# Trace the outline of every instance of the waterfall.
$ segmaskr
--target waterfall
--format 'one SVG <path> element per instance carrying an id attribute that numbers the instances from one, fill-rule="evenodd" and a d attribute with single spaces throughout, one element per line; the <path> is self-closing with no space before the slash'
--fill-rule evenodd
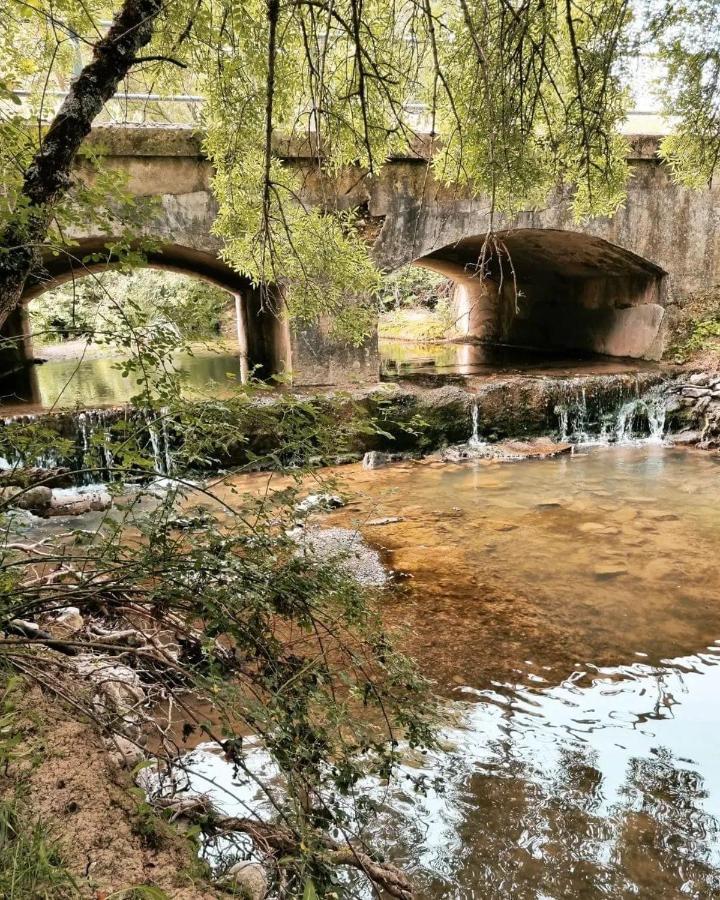
<path id="1" fill-rule="evenodd" d="M 564 442 L 581 443 L 587 443 L 592 441 L 592 429 L 589 419 L 587 396 L 583 385 L 574 396 L 569 396 L 565 402 L 556 405 L 554 411 L 558 418 L 559 439 Z"/>
<path id="2" fill-rule="evenodd" d="M 648 421 L 650 428 L 650 439 L 654 442 L 659 443 L 663 441 L 666 427 L 667 407 L 667 398 L 657 394 L 648 401 Z"/>
<path id="3" fill-rule="evenodd" d="M 657 395 L 628 401 L 621 407 L 618 413 L 615 428 L 615 442 L 620 443 L 626 443 L 644 439 L 650 442 L 658 443 L 663 440 L 666 414 L 666 404 L 664 398 Z"/>
<path id="4" fill-rule="evenodd" d="M 93 469 L 78 476 L 78 480 L 84 485 L 111 480 L 115 461 L 112 449 L 112 439 L 111 428 L 116 418 L 115 411 L 87 410 L 78 414 L 76 418 L 76 455 L 75 466 L 78 470 Z M 60 465 L 64 461 L 57 459 L 53 464 Z"/>
<path id="5" fill-rule="evenodd" d="M 154 471 L 163 475 L 169 475 L 174 468 L 172 447 L 173 431 L 167 407 L 159 411 L 115 409 L 91 409 L 75 412 L 63 412 L 47 415 L 42 423 L 57 434 L 58 440 L 41 453 L 35 447 L 24 449 L 21 442 L 15 451 L 6 451 L 5 467 L 66 468 L 75 473 L 73 480 L 78 487 L 119 478 L 116 467 L 127 456 L 150 457 Z M 16 426 L 32 422 L 36 417 L 23 415 L 4 419 L 5 426 Z M 139 466 L 133 477 L 143 475 Z"/>
<path id="6" fill-rule="evenodd" d="M 149 435 L 153 458 L 153 462 L 156 472 L 168 476 L 172 471 L 173 466 L 167 418 L 168 412 L 167 408 L 161 408 L 159 416 L 159 424 L 155 413 L 150 411 L 145 414 L 145 421 Z"/>
<path id="7" fill-rule="evenodd" d="M 558 416 L 559 424 L 559 440 L 562 442 L 567 442 L 569 438 L 569 434 L 568 430 L 569 424 L 569 413 L 568 408 L 563 404 L 556 406 L 554 412 Z"/>
<path id="8" fill-rule="evenodd" d="M 472 428 L 471 435 L 468 441 L 468 446 L 472 448 L 476 448 L 484 446 L 486 442 L 479 436 L 479 410 L 477 401 L 474 401 L 471 410 L 471 418 Z"/>
<path id="9" fill-rule="evenodd" d="M 579 444 L 636 443 L 640 441 L 658 443 L 663 441 L 666 419 L 666 400 L 659 391 L 653 391 L 643 396 L 626 397 L 619 395 L 615 403 L 608 406 L 589 404 L 584 389 L 555 406 L 554 412 L 558 419 L 558 432 L 560 440 Z"/>

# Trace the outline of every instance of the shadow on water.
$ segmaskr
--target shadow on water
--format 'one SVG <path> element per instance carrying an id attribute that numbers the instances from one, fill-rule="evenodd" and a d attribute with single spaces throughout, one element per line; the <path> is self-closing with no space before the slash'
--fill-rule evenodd
<path id="1" fill-rule="evenodd" d="M 422 378 L 426 376 L 443 377 L 460 377 L 520 374 L 565 376 L 570 377 L 582 374 L 614 374 L 658 368 L 657 364 L 640 360 L 606 357 L 574 351 L 553 352 L 475 343 L 450 342 L 416 343 L 380 338 L 381 379 L 385 380 Z"/>

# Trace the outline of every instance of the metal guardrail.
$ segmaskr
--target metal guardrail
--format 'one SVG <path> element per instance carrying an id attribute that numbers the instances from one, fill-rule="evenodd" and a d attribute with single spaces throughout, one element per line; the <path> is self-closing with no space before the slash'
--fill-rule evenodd
<path id="1" fill-rule="evenodd" d="M 158 102 L 175 102 L 198 103 L 204 102 L 204 97 L 197 95 L 167 95 L 143 93 L 116 93 L 109 100 L 134 100 Z M 68 95 L 69 91 L 48 90 L 43 92 L 44 96 L 65 97 Z M 12 92 L 19 97 L 28 97 L 32 96 L 34 92 L 26 90 L 17 90 Z"/>
<path id="2" fill-rule="evenodd" d="M 205 98 L 200 95 L 183 94 L 171 95 L 148 93 L 124 93 L 115 93 L 108 101 L 125 100 L 155 102 L 203 103 Z M 410 101 L 403 107 L 411 114 L 421 114 L 429 110 L 425 103 Z M 629 110 L 627 116 L 662 116 L 661 110 L 643 110 Z M 51 90 L 46 90 L 44 96 L 64 97 L 68 95 L 69 91 Z M 20 97 L 27 97 L 32 96 L 33 92 L 26 90 L 15 90 L 15 94 Z"/>

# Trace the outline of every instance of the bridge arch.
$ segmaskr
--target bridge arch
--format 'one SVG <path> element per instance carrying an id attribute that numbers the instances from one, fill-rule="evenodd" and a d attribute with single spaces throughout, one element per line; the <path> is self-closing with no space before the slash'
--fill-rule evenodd
<path id="1" fill-rule="evenodd" d="M 277 292 L 272 288 L 262 291 L 236 272 L 215 254 L 180 244 L 163 244 L 160 249 L 144 253 L 145 266 L 198 278 L 225 290 L 233 299 L 239 351 L 242 371 L 245 375 L 254 368 L 260 377 L 269 377 L 290 370 L 290 352 L 287 322 L 282 315 L 282 302 Z M 65 283 L 117 268 L 118 260 L 106 248 L 114 242 L 106 236 L 81 239 L 76 246 L 43 256 L 43 273 L 27 285 L 23 298 L 23 304 Z M 25 323 L 17 334 L 24 334 L 27 342 L 29 331 Z M 26 346 L 25 355 L 30 356 Z"/>
<path id="2" fill-rule="evenodd" d="M 455 282 L 454 297 L 458 330 L 462 336 L 493 343 L 544 350 L 579 350 L 621 357 L 656 359 L 662 354 L 662 332 L 667 292 L 666 273 L 660 266 L 598 236 L 575 231 L 549 228 L 518 228 L 497 233 L 489 239 L 487 234 L 468 236 L 417 258 L 414 263 L 445 275 Z"/>

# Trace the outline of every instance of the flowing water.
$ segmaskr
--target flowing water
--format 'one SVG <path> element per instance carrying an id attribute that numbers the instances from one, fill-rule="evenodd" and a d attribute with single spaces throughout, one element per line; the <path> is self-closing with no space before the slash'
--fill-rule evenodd
<path id="1" fill-rule="evenodd" d="M 663 446 L 665 404 L 661 395 L 609 397 L 606 409 L 585 397 L 580 378 L 556 408 L 558 436 L 577 445 L 573 455 L 504 464 L 476 458 L 454 464 L 434 459 L 371 470 L 349 465 L 335 473 L 351 500 L 345 508 L 312 516 L 316 524 L 358 529 L 396 575 L 383 600 L 382 616 L 399 645 L 412 654 L 448 704 L 441 751 L 407 760 L 407 774 L 428 776 L 428 793 L 420 799 L 398 786 L 387 797 L 375 836 L 393 858 L 411 870 L 422 900 L 493 898 L 711 898 L 720 896 L 720 483 L 720 457 Z M 69 374 L 47 364 L 41 407 L 66 400 L 103 403 L 123 400 L 123 385 L 75 381 L 75 395 L 61 392 Z M 239 784 L 221 758 L 197 751 L 198 788 L 206 790 L 208 777 L 258 809 L 254 786 Z M 170 442 L 163 417 L 145 423 L 159 472 L 171 470 Z M 224 379 L 237 359 L 214 356 L 191 366 L 198 388 Z M 102 412 L 78 416 L 78 454 L 84 459 L 105 422 Z M 449 358 L 430 367 L 456 375 L 467 362 L 474 374 L 486 361 Z M 469 449 L 483 449 L 477 406 L 468 425 Z M 230 489 L 253 490 L 264 484 L 264 475 L 231 478 Z M 253 759 L 259 768 L 270 772 L 270 763 L 258 747 Z M 111 448 L 101 445 L 109 469 Z"/>
<path id="2" fill-rule="evenodd" d="M 318 523 L 357 527 L 399 575 L 383 601 L 386 625 L 446 698 L 453 724 L 444 730 L 443 752 L 408 761 L 408 772 L 443 782 L 419 800 L 399 788 L 390 794 L 376 827 L 389 853 L 413 872 L 420 898 L 708 898 L 720 896 L 720 489 L 720 458 L 646 443 L 587 448 L 553 459 L 503 464 L 478 460 L 452 464 L 432 460 L 369 471 L 353 466 L 340 471 L 341 481 L 354 498 L 347 507 L 319 517 Z M 230 783 L 227 765 L 206 755 L 197 764 L 222 784 Z M 258 477 L 234 482 L 242 488 L 260 483 Z"/>

